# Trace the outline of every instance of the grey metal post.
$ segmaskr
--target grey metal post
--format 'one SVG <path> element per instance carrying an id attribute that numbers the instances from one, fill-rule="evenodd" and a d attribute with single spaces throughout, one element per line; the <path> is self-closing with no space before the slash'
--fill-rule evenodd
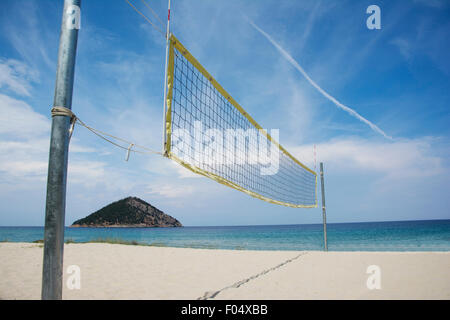
<path id="1" fill-rule="evenodd" d="M 52 122 L 49 157 L 46 204 L 45 221 L 42 290 L 42 299 L 49 300 L 58 300 L 62 298 L 63 256 L 65 215 L 66 183 L 68 155 L 70 118 L 66 116 L 53 116 Z M 59 47 L 54 100 L 54 107 L 65 107 L 71 110 L 76 52 L 80 19 L 80 10 L 81 0 L 65 0 L 62 21 Z"/>
<path id="2" fill-rule="evenodd" d="M 168 0 L 168 11 L 166 33 L 166 42 L 165 63 L 164 85 L 164 89 L 163 120 L 163 149 L 162 151 L 164 155 L 167 149 L 166 146 L 166 139 L 167 141 L 166 132 L 166 121 L 167 99 L 167 76 L 168 78 L 167 72 L 168 56 L 169 52 L 170 24 L 170 12 L 171 2 L 172 1 Z"/>
<path id="3" fill-rule="evenodd" d="M 324 178 L 323 168 L 323 164 L 321 161 L 320 166 L 321 185 L 322 203 L 323 221 L 324 241 L 324 250 L 327 251 L 328 251 L 327 242 L 327 237 L 326 218 L 326 212 L 325 197 Z"/>

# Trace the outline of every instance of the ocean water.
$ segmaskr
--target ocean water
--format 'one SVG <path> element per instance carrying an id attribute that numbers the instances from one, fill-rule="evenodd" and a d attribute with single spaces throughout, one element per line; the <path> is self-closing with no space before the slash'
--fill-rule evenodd
<path id="1" fill-rule="evenodd" d="M 323 250 L 323 226 L 319 224 L 304 225 L 241 226 L 162 228 L 65 228 L 65 239 L 77 242 L 85 242 L 101 238 L 116 238 L 143 243 L 163 246 L 217 249 L 252 250 Z M 450 220 L 430 220 L 426 221 L 351 223 L 327 224 L 328 251 L 450 251 Z M 27 242 L 43 239 L 44 227 L 0 227 L 0 241 Z"/>

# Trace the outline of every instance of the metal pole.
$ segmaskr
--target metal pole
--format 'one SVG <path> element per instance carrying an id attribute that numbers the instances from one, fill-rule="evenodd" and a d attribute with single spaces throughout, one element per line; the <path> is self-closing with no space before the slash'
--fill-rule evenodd
<path id="1" fill-rule="evenodd" d="M 166 98 L 167 90 L 167 74 L 168 52 L 169 48 L 170 26 L 170 8 L 171 2 L 172 1 L 168 0 L 168 18 L 167 22 L 166 39 L 166 45 L 165 66 L 164 87 L 164 96 L 163 117 L 163 154 L 165 154 L 166 148 L 166 122 L 167 96 Z"/>
<path id="2" fill-rule="evenodd" d="M 45 223 L 42 289 L 41 296 L 43 300 L 58 300 L 62 298 L 63 256 L 64 236 L 65 210 L 67 166 L 68 158 L 70 118 L 62 115 L 52 117 L 52 124 L 50 144 L 47 189 Z M 64 107 L 71 110 L 76 50 L 77 46 L 78 32 L 80 25 L 80 10 L 81 0 L 65 0 L 64 5 L 60 38 L 54 100 L 54 107 Z"/>
<path id="3" fill-rule="evenodd" d="M 327 237 L 326 218 L 326 213 L 325 196 L 324 183 L 324 179 L 323 164 L 321 161 L 320 166 L 321 185 L 322 203 L 323 221 L 324 241 L 324 250 L 327 251 L 328 251 L 327 242 Z"/>

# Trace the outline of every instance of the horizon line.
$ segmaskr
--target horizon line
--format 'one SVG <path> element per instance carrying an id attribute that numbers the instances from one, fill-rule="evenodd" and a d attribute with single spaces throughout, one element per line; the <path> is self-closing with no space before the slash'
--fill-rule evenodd
<path id="1" fill-rule="evenodd" d="M 243 225 L 183 225 L 182 227 L 241 227 L 264 226 L 286 226 L 309 225 L 321 225 L 324 223 L 296 223 L 294 224 L 265 224 Z M 431 221 L 445 221 L 450 220 L 450 218 L 438 218 L 434 219 L 430 219 L 408 220 L 394 220 L 372 221 L 361 221 L 339 222 L 327 222 L 327 225 L 334 224 L 347 224 L 370 223 L 397 222 L 408 222 Z M 4 228 L 25 227 L 37 227 L 43 228 L 46 226 L 40 225 L 10 225 L 8 226 L 4 225 L 0 225 L 0 228 Z M 138 229 L 175 229 L 180 227 L 123 227 L 121 228 Z M 119 229 L 122 227 L 78 227 L 75 229 L 86 228 L 96 228 L 101 229 L 110 228 Z M 65 228 L 70 228 L 70 225 L 66 225 Z"/>

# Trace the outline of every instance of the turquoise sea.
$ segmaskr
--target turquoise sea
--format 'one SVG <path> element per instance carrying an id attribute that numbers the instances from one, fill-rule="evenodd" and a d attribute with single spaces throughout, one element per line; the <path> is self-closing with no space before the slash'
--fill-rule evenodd
<path id="1" fill-rule="evenodd" d="M 177 247 L 248 250 L 323 250 L 323 226 L 319 224 L 307 225 L 236 226 L 193 227 L 171 228 L 65 228 L 65 239 L 77 242 L 84 242 L 101 238 L 117 238 L 149 244 Z M 333 223 L 327 225 L 328 247 L 330 251 L 450 251 L 450 220 L 429 220 L 422 221 L 380 222 L 356 223 Z M 27 242 L 43 239 L 44 227 L 0 227 L 0 241 Z"/>

